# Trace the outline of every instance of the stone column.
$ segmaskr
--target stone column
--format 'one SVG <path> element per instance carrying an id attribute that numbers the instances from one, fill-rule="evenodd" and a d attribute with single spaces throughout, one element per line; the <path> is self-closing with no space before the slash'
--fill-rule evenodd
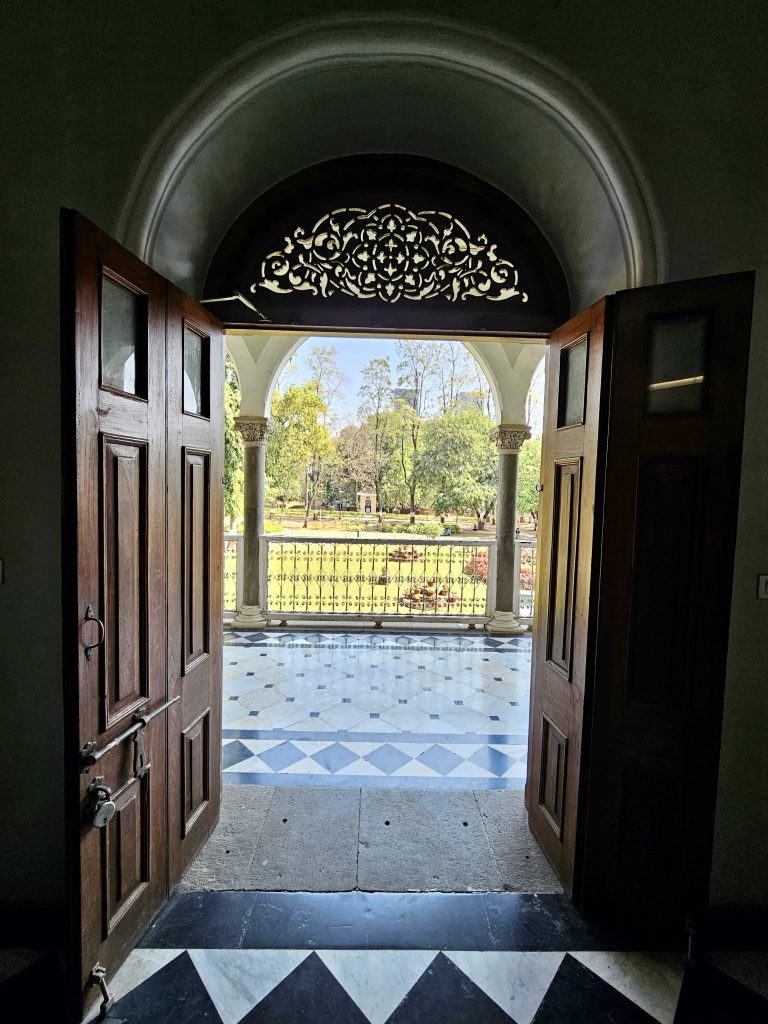
<path id="1" fill-rule="evenodd" d="M 514 597 L 520 581 L 515 578 L 516 497 L 518 469 L 518 456 L 523 442 L 531 436 L 529 428 L 525 425 L 500 424 L 490 435 L 497 444 L 499 464 L 496 520 L 497 524 L 497 554 L 495 611 L 485 627 L 488 632 L 494 634 L 512 635 L 527 632 L 527 627 L 519 623 L 513 612 Z"/>
<path id="2" fill-rule="evenodd" d="M 268 625 L 261 608 L 261 604 L 265 595 L 260 594 L 259 564 L 260 540 L 264 529 L 265 451 L 268 426 L 268 419 L 260 416 L 238 416 L 234 423 L 244 439 L 244 528 L 242 570 L 244 574 L 243 587 L 243 603 L 232 623 L 234 629 L 263 629 Z"/>

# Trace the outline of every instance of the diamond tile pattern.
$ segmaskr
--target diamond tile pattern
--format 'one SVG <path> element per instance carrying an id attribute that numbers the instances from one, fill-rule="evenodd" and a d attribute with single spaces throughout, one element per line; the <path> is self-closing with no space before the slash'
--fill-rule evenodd
<path id="1" fill-rule="evenodd" d="M 414 634 L 271 632 L 226 634 L 225 709 L 223 763 L 227 782 L 279 785 L 420 785 L 452 788 L 521 787 L 525 782 L 531 646 L 531 637 L 492 638 L 479 634 Z M 354 747 L 360 739 L 374 744 L 363 758 Z M 424 741 L 417 753 L 410 749 L 416 741 Z M 311 751 L 301 741 L 313 740 Z"/>

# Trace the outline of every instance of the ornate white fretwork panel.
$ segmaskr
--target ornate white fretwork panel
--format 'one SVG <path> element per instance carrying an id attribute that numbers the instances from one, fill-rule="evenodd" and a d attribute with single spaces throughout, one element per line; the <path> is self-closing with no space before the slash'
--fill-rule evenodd
<path id="1" fill-rule="evenodd" d="M 399 204 L 382 204 L 371 210 L 343 207 L 321 217 L 308 234 L 301 226 L 285 239 L 285 246 L 267 256 L 262 263 L 260 280 L 251 285 L 252 293 L 262 287 L 280 295 L 303 290 L 326 298 L 338 293 L 361 299 L 378 299 L 391 304 L 401 299 L 419 300 L 443 297 L 453 302 L 474 297 L 497 301 L 516 299 L 525 303 L 529 296 L 518 288 L 518 271 L 512 263 L 499 257 L 483 233 L 473 240 L 465 225 L 448 213 L 432 211 L 414 212 Z"/>

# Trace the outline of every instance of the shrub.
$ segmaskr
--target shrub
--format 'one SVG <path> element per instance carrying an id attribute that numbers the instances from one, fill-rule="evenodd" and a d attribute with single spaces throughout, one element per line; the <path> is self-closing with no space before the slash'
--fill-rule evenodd
<path id="1" fill-rule="evenodd" d="M 429 522 L 424 523 L 408 524 L 405 531 L 416 535 L 421 535 L 429 537 L 438 537 L 443 535 L 445 527 L 439 523 Z"/>
<path id="2" fill-rule="evenodd" d="M 378 532 L 399 534 L 424 536 L 433 538 L 442 536 L 446 527 L 438 523 L 430 522 L 425 522 L 412 524 L 408 523 L 394 523 L 383 523 L 379 525 Z"/>

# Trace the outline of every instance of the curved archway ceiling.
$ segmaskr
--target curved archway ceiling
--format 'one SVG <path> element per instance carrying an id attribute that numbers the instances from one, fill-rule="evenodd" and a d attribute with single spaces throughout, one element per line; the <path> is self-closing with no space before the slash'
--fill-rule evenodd
<path id="1" fill-rule="evenodd" d="M 116 236 L 152 266 L 191 294 L 201 295 L 211 257 L 232 224 L 255 199 L 288 177 L 323 161 L 364 153 L 408 153 L 462 168 L 514 200 L 533 219 L 552 246 L 567 279 L 574 311 L 617 289 L 654 283 L 664 277 L 666 243 L 657 205 L 623 128 L 572 74 L 506 36 L 457 20 L 398 11 L 324 16 L 291 24 L 254 40 L 203 75 L 196 89 L 157 127 L 140 162 L 119 215 Z"/>
<path id="2" fill-rule="evenodd" d="M 333 328 L 541 334 L 568 318 L 569 306 L 566 279 L 553 251 L 534 221 L 505 195 L 475 177 L 435 161 L 411 157 L 369 155 L 331 161 L 300 172 L 259 197 L 230 227 L 212 261 L 203 292 L 206 300 L 241 293 L 260 311 L 256 314 L 239 302 L 217 304 L 217 313 L 232 326 L 275 324 Z"/>

